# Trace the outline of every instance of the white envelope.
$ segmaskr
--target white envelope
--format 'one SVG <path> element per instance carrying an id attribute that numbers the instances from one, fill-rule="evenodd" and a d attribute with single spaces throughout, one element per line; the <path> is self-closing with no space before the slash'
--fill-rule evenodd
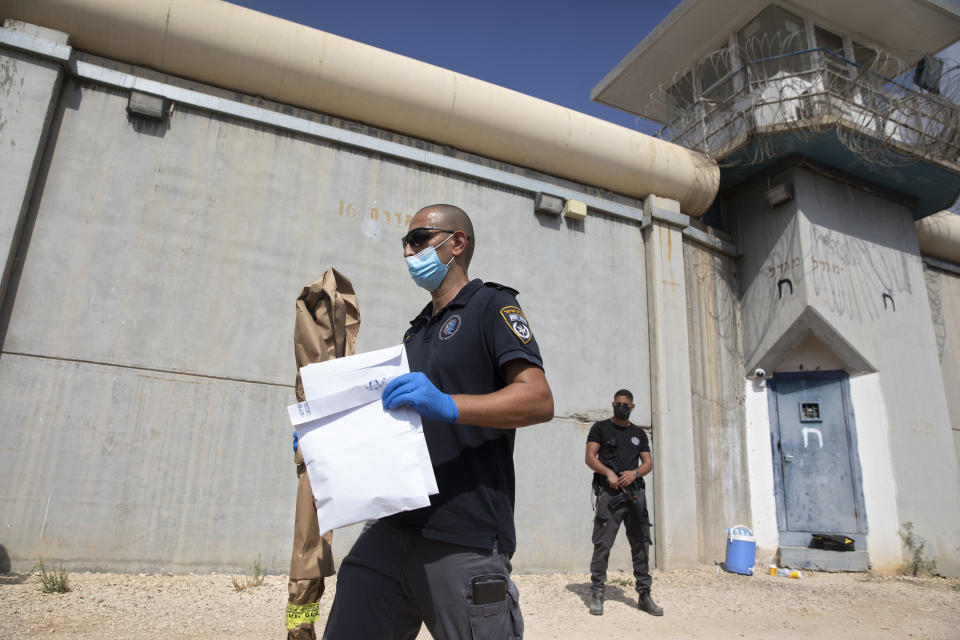
<path id="1" fill-rule="evenodd" d="M 438 492 L 437 485 L 418 414 L 406 407 L 392 411 L 384 411 L 381 404 L 382 389 L 390 380 L 409 371 L 403 344 L 390 348 L 304 366 L 300 371 L 307 401 L 288 407 L 291 423 L 296 427 L 299 443 L 313 491 L 321 532 L 359 522 L 429 505 L 429 496 Z"/>

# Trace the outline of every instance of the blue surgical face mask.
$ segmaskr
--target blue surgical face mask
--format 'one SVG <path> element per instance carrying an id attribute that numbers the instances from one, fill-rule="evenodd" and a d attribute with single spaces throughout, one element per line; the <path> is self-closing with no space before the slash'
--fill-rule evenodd
<path id="1" fill-rule="evenodd" d="M 410 274 L 415 283 L 429 292 L 433 292 L 442 282 L 454 257 L 452 257 L 448 263 L 444 264 L 440 261 L 434 246 L 429 246 L 415 255 L 406 258 Z M 442 246 L 454 234 L 451 234 L 436 247 Z"/>

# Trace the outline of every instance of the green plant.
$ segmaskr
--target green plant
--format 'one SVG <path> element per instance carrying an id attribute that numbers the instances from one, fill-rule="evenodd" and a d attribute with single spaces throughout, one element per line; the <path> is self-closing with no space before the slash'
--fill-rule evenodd
<path id="1" fill-rule="evenodd" d="M 39 570 L 40 579 L 44 593 L 64 593 L 70 591 L 68 572 L 64 568 L 62 562 L 57 566 L 55 562 L 48 571 L 41 557 L 38 564 L 34 568 L 34 570 Z"/>
<path id="2" fill-rule="evenodd" d="M 252 565 L 250 575 L 242 577 L 242 580 L 235 577 L 232 578 L 233 585 L 236 591 L 241 591 L 245 589 L 259 586 L 263 584 L 265 577 L 265 571 L 261 564 L 261 556 L 259 553 L 257 558 Z"/>
<path id="3" fill-rule="evenodd" d="M 925 551 L 925 542 L 918 535 L 914 533 L 914 527 L 912 522 L 907 522 L 902 524 L 902 528 L 898 532 L 910 555 L 908 559 L 902 567 L 902 572 L 907 575 L 915 576 L 925 574 L 934 574 L 936 567 L 934 560 L 927 558 Z"/>
<path id="4" fill-rule="evenodd" d="M 611 579 L 610 582 L 617 585 L 627 587 L 631 587 L 635 584 L 629 577 L 625 577 L 622 573 L 620 575 Z"/>

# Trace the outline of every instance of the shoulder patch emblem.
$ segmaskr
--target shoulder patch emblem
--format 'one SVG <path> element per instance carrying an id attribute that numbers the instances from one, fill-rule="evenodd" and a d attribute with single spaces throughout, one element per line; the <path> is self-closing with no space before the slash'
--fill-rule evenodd
<path id="1" fill-rule="evenodd" d="M 446 340 L 452 337 L 459 329 L 462 324 L 462 318 L 458 315 L 452 315 L 444 322 L 439 331 L 439 338 L 442 340 Z"/>
<path id="2" fill-rule="evenodd" d="M 515 306 L 506 306 L 499 311 L 501 315 L 514 334 L 520 339 L 523 344 L 527 344 L 532 338 L 532 334 L 527 320 L 521 309 Z"/>
<path id="3" fill-rule="evenodd" d="M 634 436 L 635 437 L 631 437 L 631 443 L 635 446 L 639 446 L 640 442 L 640 440 L 638 437 Z"/>

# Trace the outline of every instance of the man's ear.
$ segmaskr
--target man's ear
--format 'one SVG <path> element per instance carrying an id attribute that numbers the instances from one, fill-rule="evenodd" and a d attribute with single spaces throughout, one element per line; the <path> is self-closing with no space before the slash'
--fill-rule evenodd
<path id="1" fill-rule="evenodd" d="M 453 239 L 454 243 L 453 251 L 455 256 L 459 256 L 466 251 L 468 240 L 465 232 L 459 230 L 454 233 Z"/>

